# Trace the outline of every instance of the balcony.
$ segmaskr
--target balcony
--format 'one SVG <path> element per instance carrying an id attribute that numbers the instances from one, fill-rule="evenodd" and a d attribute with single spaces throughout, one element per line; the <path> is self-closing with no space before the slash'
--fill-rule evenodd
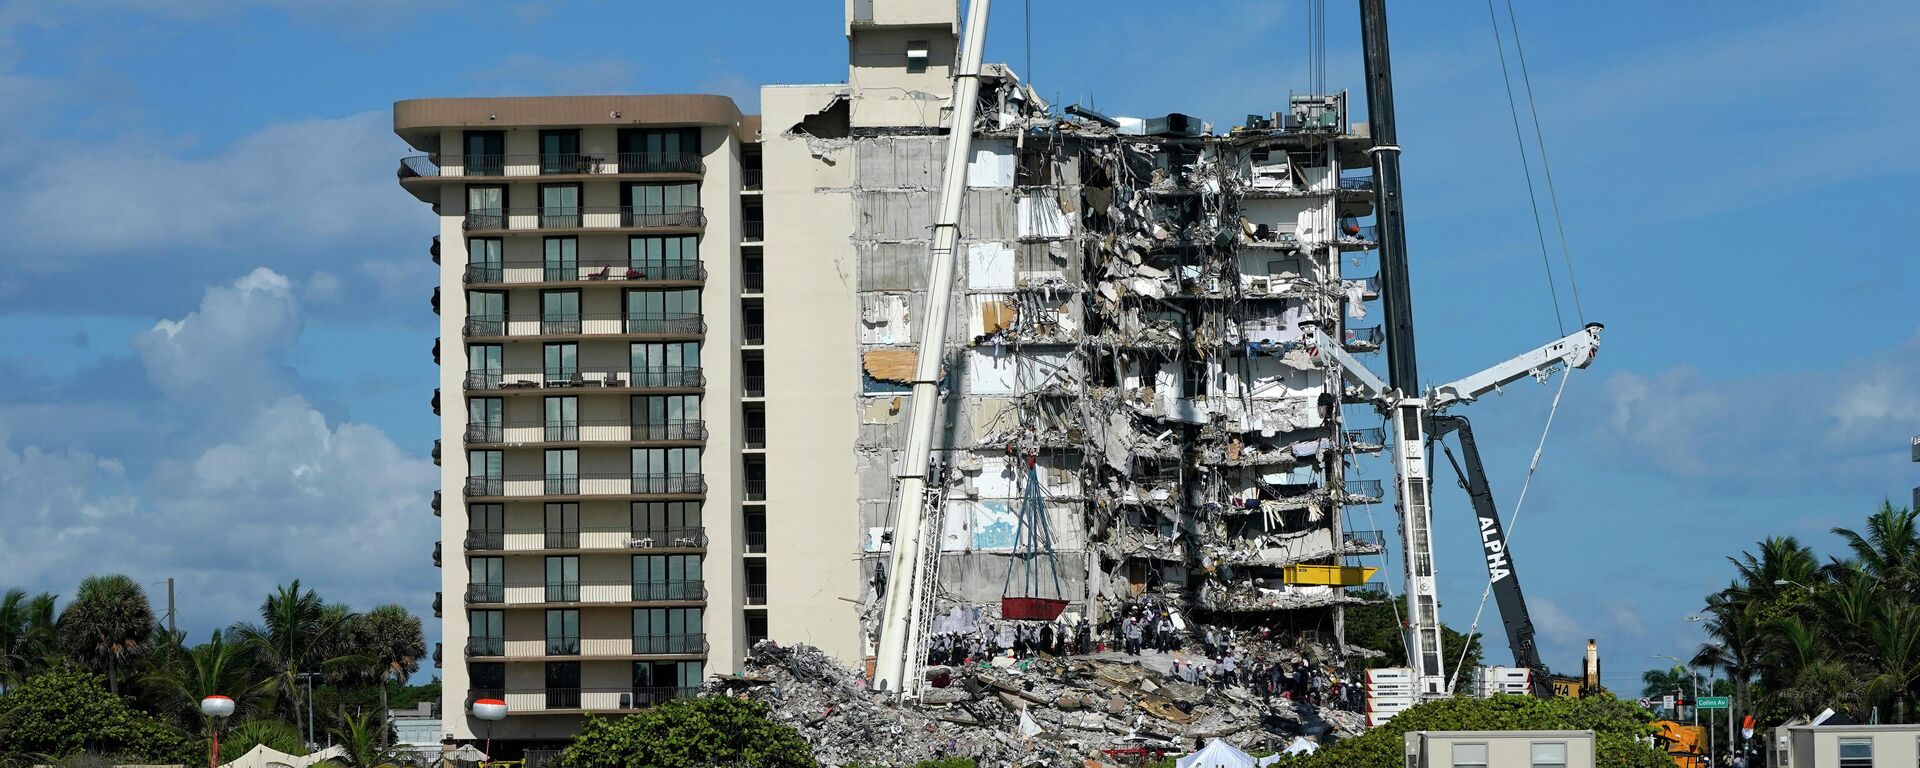
<path id="1" fill-rule="evenodd" d="M 746 604 L 752 606 L 763 606 L 767 604 L 767 585 L 764 583 L 751 583 L 745 584 L 745 590 Z"/>
<path id="2" fill-rule="evenodd" d="M 743 397 L 765 397 L 765 377 L 761 375 L 743 375 L 742 379 L 743 387 Z"/>
<path id="3" fill-rule="evenodd" d="M 1373 193 L 1375 186 L 1373 174 L 1369 173 L 1365 175 L 1344 176 L 1339 179 L 1339 189 L 1344 192 L 1352 192 Z"/>
<path id="4" fill-rule="evenodd" d="M 626 687 L 622 688 L 553 688 L 515 689 L 487 691 L 477 689 L 469 693 L 474 696 L 504 696 L 509 714 L 568 713 L 628 710 L 645 707 L 675 699 L 693 697 L 698 692 L 698 687 Z"/>
<path id="5" fill-rule="evenodd" d="M 503 585 L 469 585 L 469 604 L 497 604 L 511 606 L 542 606 L 559 603 L 587 605 L 606 605 L 621 606 L 640 603 L 700 603 L 707 599 L 707 589 L 702 581 L 650 582 L 636 583 L 624 580 L 611 581 L 533 582 L 508 583 Z M 476 594 L 476 589 L 485 590 Z"/>
<path id="6" fill-rule="evenodd" d="M 743 323 L 743 343 L 750 346 L 765 345 L 765 328 L 764 323 L 756 322 Z"/>
<path id="7" fill-rule="evenodd" d="M 536 390 L 562 388 L 603 388 L 633 390 L 658 389 L 690 389 L 703 387 L 705 383 L 703 371 L 697 367 L 672 367 L 638 371 L 606 369 L 552 368 L 508 369 L 495 372 L 471 372 L 466 375 L 465 389 L 469 391 L 493 391 Z"/>
<path id="8" fill-rule="evenodd" d="M 645 475 L 590 473 L 585 474 L 529 475 L 509 475 L 494 477 L 468 477 L 465 486 L 465 496 L 472 498 L 533 498 L 562 496 L 703 495 L 707 489 L 703 474 L 693 473 Z"/>
<path id="9" fill-rule="evenodd" d="M 1359 353 L 1379 351 L 1384 338 L 1382 326 L 1376 326 L 1360 328 L 1349 328 L 1345 330 L 1342 345 L 1345 350 L 1349 352 Z"/>
<path id="10" fill-rule="evenodd" d="M 1377 427 L 1352 430 L 1348 430 L 1343 433 L 1345 444 L 1349 451 L 1358 453 L 1365 452 L 1378 452 L 1384 448 L 1384 429 Z"/>
<path id="11" fill-rule="evenodd" d="M 474 234 L 509 234 L 519 232 L 551 233 L 557 231 L 564 233 L 581 231 L 648 230 L 653 229 L 691 231 L 703 227 L 705 222 L 703 211 L 699 206 L 567 206 L 536 207 L 471 210 L 464 215 L 463 229 Z"/>
<path id="12" fill-rule="evenodd" d="M 474 636 L 467 641 L 466 650 L 466 655 L 470 657 L 497 657 L 506 655 L 506 642 L 504 637 L 496 636 Z"/>
<path id="13" fill-rule="evenodd" d="M 442 154 L 417 155 L 402 158 L 397 176 L 404 182 L 417 179 L 528 178 L 534 177 L 657 174 L 698 175 L 704 172 L 704 160 L 698 153 L 559 153 L 552 154 L 464 155 Z"/>
<path id="14" fill-rule="evenodd" d="M 543 553 L 557 550 L 582 551 L 697 550 L 707 547 L 707 538 L 701 526 L 654 529 L 637 529 L 621 527 L 586 527 L 570 529 L 522 528 L 488 531 L 469 531 L 466 535 L 466 546 L 469 551 L 487 551 L 509 553 Z"/>
<path id="15" fill-rule="evenodd" d="M 746 168 L 742 170 L 742 189 L 749 191 L 759 191 L 763 189 L 763 168 Z"/>
<path id="16" fill-rule="evenodd" d="M 1362 225 L 1352 220 L 1343 220 L 1335 236 L 1335 245 L 1340 248 L 1348 250 L 1370 250 L 1378 246 L 1378 232 L 1377 225 Z"/>
<path id="17" fill-rule="evenodd" d="M 463 325 L 463 335 L 470 339 L 517 338 L 535 339 L 560 336 L 568 337 L 589 336 L 663 336 L 696 337 L 706 333 L 706 323 L 700 313 L 629 314 L 625 313 L 589 313 L 530 316 L 469 315 Z"/>
<path id="18" fill-rule="evenodd" d="M 744 437 L 745 447 L 749 449 L 766 449 L 766 427 L 746 427 L 744 430 Z"/>
<path id="19" fill-rule="evenodd" d="M 744 533 L 745 551 L 750 554 L 764 554 L 767 549 L 767 533 L 763 530 L 749 530 Z"/>
<path id="20" fill-rule="evenodd" d="M 635 263 L 625 262 L 599 263 L 590 265 L 568 264 L 557 265 L 537 260 L 515 260 L 491 264 L 468 264 L 462 279 L 467 285 L 591 285 L 605 283 L 698 283 L 706 279 L 707 273 L 703 265 L 696 262 L 678 263 Z"/>
<path id="21" fill-rule="evenodd" d="M 751 269 L 742 272 L 742 293 L 757 294 L 764 292 L 764 272 L 758 269 Z"/>
<path id="22" fill-rule="evenodd" d="M 744 488 L 747 500 L 752 501 L 765 501 L 767 492 L 767 481 L 763 478 L 750 478 L 744 480 Z"/>
<path id="23" fill-rule="evenodd" d="M 656 635 L 636 636 L 631 639 L 631 651 L 633 655 L 705 655 L 709 650 L 709 644 L 704 634 L 689 634 L 685 635 Z"/>
<path id="24" fill-rule="evenodd" d="M 1349 504 L 1367 504 L 1379 502 L 1383 497 L 1383 489 L 1381 480 L 1347 480 L 1344 485 L 1344 493 Z"/>
<path id="25" fill-rule="evenodd" d="M 758 242 L 764 239 L 765 226 L 763 219 L 744 219 L 742 223 L 742 240 L 749 242 Z"/>
<path id="26" fill-rule="evenodd" d="M 493 425 L 468 425 L 464 437 L 467 445 L 511 445 L 597 443 L 653 443 L 700 442 L 708 438 L 704 421 L 698 420 L 646 423 L 632 423 L 622 420 L 572 420 L 555 422 L 534 421 L 526 422 L 509 422 Z"/>

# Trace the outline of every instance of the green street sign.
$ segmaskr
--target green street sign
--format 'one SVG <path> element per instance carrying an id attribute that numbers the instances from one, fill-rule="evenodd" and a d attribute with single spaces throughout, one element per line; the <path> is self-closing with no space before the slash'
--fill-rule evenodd
<path id="1" fill-rule="evenodd" d="M 1702 696 L 1697 699 L 1696 707 L 1702 709 L 1730 709 L 1730 697 L 1718 696 Z"/>

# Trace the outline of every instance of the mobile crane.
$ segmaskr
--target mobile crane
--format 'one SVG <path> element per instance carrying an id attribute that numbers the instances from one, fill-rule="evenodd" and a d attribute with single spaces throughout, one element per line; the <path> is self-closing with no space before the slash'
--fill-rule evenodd
<path id="1" fill-rule="evenodd" d="M 1468 377 L 1422 391 L 1418 382 L 1392 88 L 1385 0 L 1359 0 L 1364 53 L 1375 181 L 1375 201 L 1389 377 L 1383 382 L 1319 332 L 1315 342 L 1343 368 L 1345 382 L 1389 417 L 1395 436 L 1393 451 L 1401 538 L 1406 564 L 1406 645 L 1418 695 L 1423 699 L 1450 695 L 1443 658 L 1431 535 L 1431 487 L 1427 463 L 1429 443 L 1452 433 L 1460 443 L 1465 467 L 1456 465 L 1474 508 L 1488 572 L 1517 666 L 1530 670 L 1530 691 L 1537 697 L 1551 697 L 1550 676 L 1539 655 L 1514 559 L 1495 505 L 1469 422 L 1464 417 L 1444 413 L 1450 406 L 1469 402 L 1525 377 L 1544 380 L 1559 368 L 1584 368 L 1597 356 L 1601 326 L 1597 323 Z"/>

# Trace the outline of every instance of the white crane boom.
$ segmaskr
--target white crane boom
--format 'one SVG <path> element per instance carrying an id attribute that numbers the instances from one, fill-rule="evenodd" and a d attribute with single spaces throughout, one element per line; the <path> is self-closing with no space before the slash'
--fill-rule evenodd
<path id="1" fill-rule="evenodd" d="M 923 548 L 927 486 L 949 318 L 954 292 L 955 254 L 979 90 L 979 79 L 990 0 L 971 0 L 962 44 L 952 75 L 953 84 L 947 152 L 937 219 L 933 226 L 926 312 L 910 396 L 905 447 L 897 467 L 890 573 L 879 624 L 874 687 L 910 695 L 920 688 L 917 611 L 931 585 L 925 583 L 928 566 Z"/>
<path id="2" fill-rule="evenodd" d="M 1586 368 L 1598 354 L 1600 333 L 1605 327 L 1598 323 L 1590 323 L 1582 329 L 1560 339 L 1458 380 L 1434 387 L 1427 398 L 1430 410 L 1440 410 L 1456 403 L 1469 402 L 1524 377 L 1543 378 L 1561 365 L 1573 368 Z"/>

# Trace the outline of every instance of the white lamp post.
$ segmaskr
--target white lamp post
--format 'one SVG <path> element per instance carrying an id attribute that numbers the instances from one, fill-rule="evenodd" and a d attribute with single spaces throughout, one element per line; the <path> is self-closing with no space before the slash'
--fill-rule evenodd
<path id="1" fill-rule="evenodd" d="M 491 760 L 491 731 L 492 723 L 504 719 L 508 713 L 508 707 L 504 699 L 490 698 L 479 698 L 474 701 L 470 708 L 472 715 L 477 719 L 488 722 L 486 738 L 486 747 L 487 759 Z"/>
<path id="2" fill-rule="evenodd" d="M 219 739 L 221 723 L 235 712 L 235 701 L 227 696 L 215 694 L 203 698 L 200 703 L 200 709 L 202 713 L 213 720 L 212 729 L 212 745 L 210 757 L 210 768 L 219 768 Z"/>

